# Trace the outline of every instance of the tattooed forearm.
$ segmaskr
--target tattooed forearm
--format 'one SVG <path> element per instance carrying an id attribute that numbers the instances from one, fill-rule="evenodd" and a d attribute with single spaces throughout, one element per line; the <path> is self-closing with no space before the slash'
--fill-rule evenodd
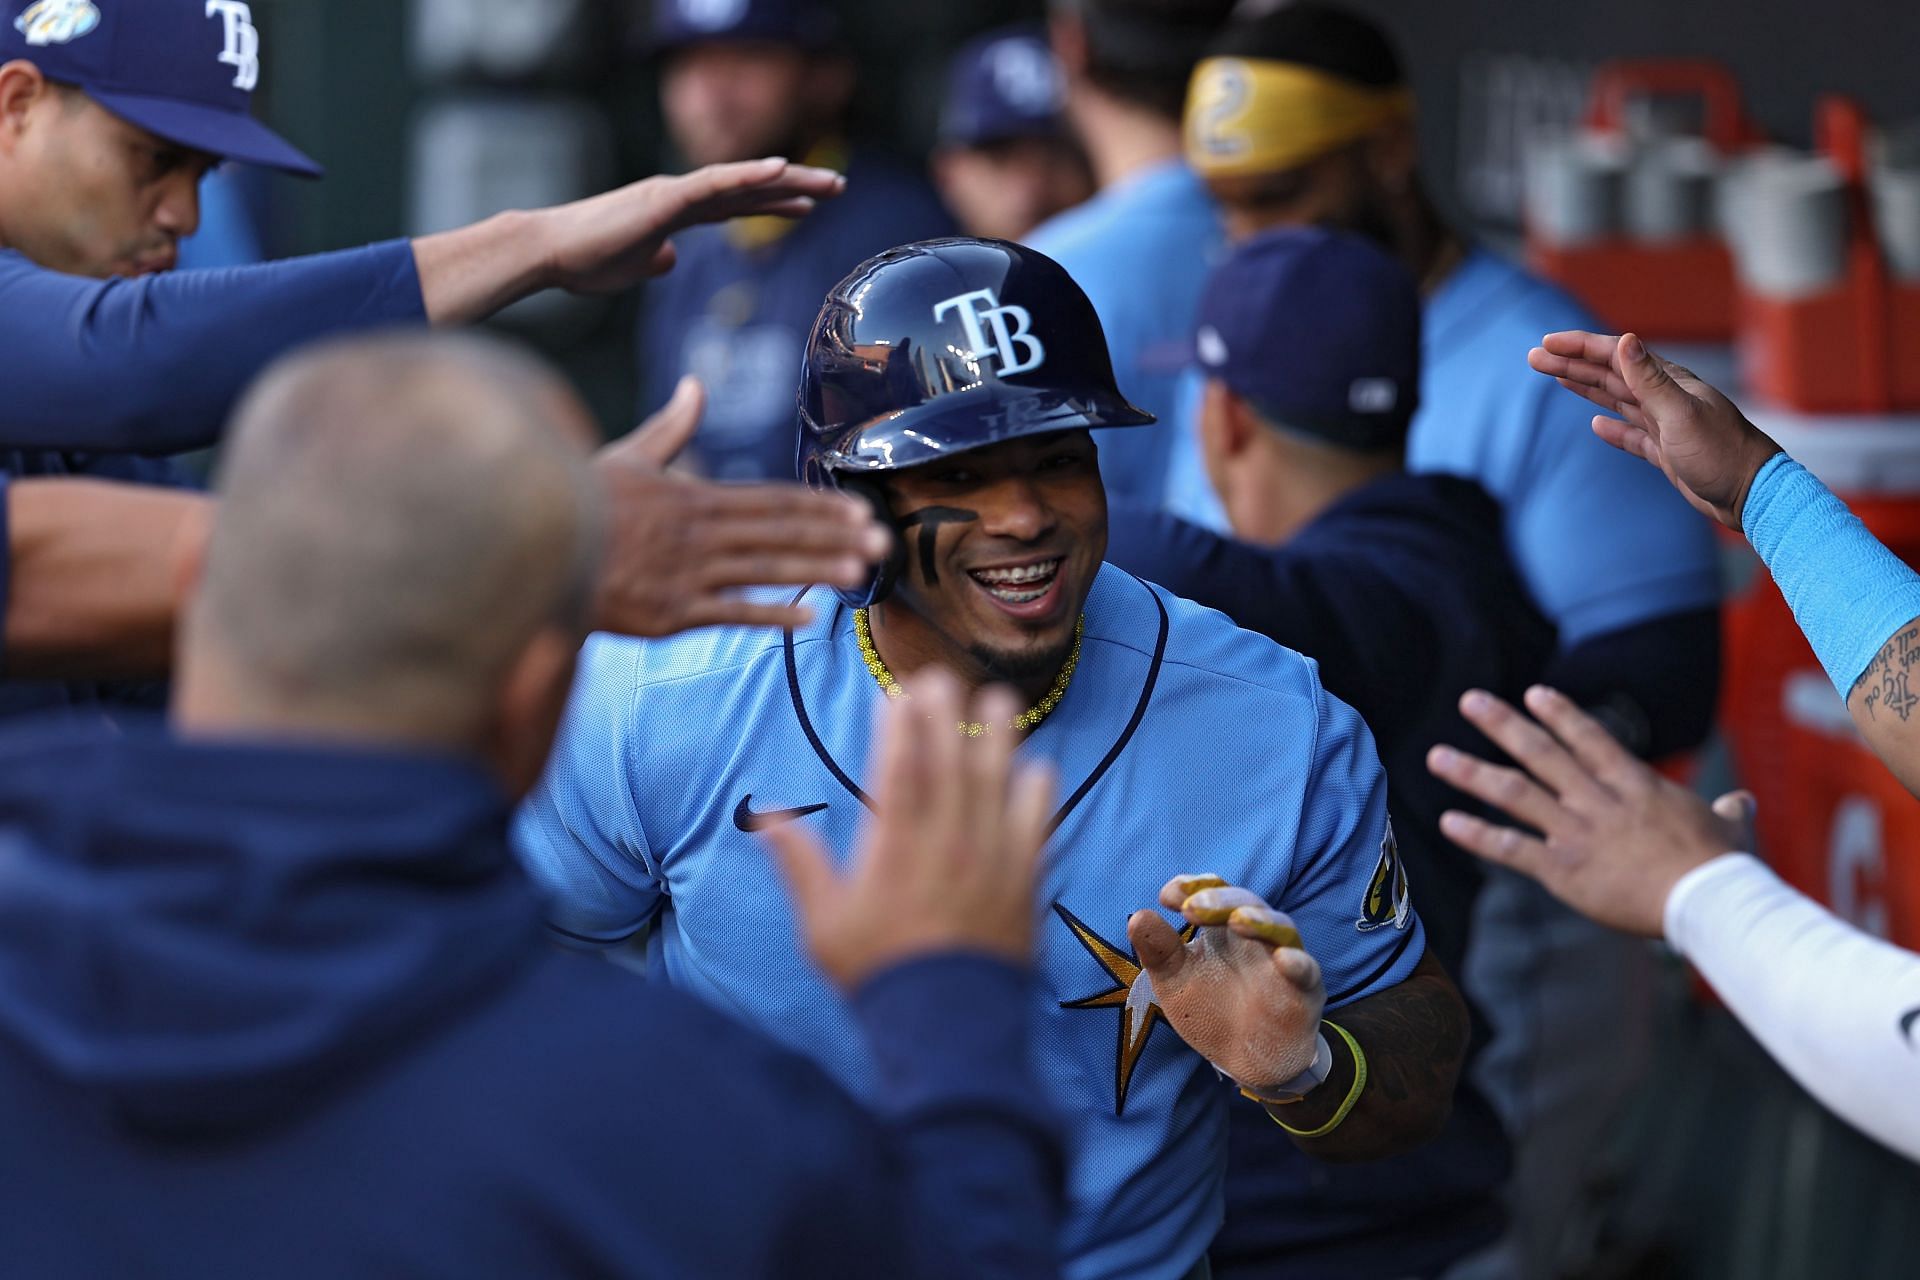
<path id="1" fill-rule="evenodd" d="M 1920 626 L 1910 625 L 1897 632 L 1875 656 L 1855 683 L 1849 699 L 1857 698 L 1868 719 L 1878 722 L 1884 717 L 1907 723 L 1920 703 L 1920 694 L 1913 691 L 1910 685 L 1911 667 L 1920 661 Z"/>
<path id="2" fill-rule="evenodd" d="M 1294 1138 L 1299 1148 L 1327 1160 L 1374 1160 L 1415 1146 L 1436 1136 L 1447 1118 L 1468 1039 L 1469 1021 L 1464 1001 L 1430 952 L 1405 982 L 1329 1014 L 1329 1018 L 1354 1036 L 1366 1056 L 1368 1079 L 1355 1108 L 1334 1131 L 1321 1138 Z M 1312 1130 L 1332 1118 L 1355 1078 L 1350 1052 L 1342 1045 L 1335 1053 L 1335 1070 L 1326 1082 L 1300 1102 L 1270 1110 L 1293 1130 Z"/>

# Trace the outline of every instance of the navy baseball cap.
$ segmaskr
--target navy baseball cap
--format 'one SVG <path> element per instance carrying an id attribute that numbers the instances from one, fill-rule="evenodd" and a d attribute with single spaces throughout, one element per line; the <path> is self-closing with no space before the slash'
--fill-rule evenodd
<path id="1" fill-rule="evenodd" d="M 1346 448 L 1375 452 L 1402 445 L 1419 400 L 1421 302 L 1416 281 L 1398 259 L 1359 235 L 1320 228 L 1290 228 L 1265 233 L 1239 245 L 1208 279 L 1197 319 L 1195 354 L 1206 376 L 1222 381 L 1274 426 L 1311 435 Z"/>
<path id="2" fill-rule="evenodd" d="M 1063 131 L 1064 79 L 1041 27 L 1024 25 L 992 31 L 967 43 L 950 63 L 948 91 L 940 123 L 940 141 L 954 146 L 978 146 L 1014 138 L 1059 136 Z"/>
<path id="3" fill-rule="evenodd" d="M 22 59 L 33 63 L 48 80 L 77 87 L 114 115 L 171 142 L 220 157 L 318 178 L 323 168 L 250 115 L 251 100 L 260 74 L 260 37 L 248 4 L 238 0 L 0 0 L 0 62 Z"/>
<path id="4" fill-rule="evenodd" d="M 835 45 L 839 32 L 835 13 L 821 0 L 654 0 L 650 50 L 656 54 L 665 54 L 698 43 L 718 41 L 774 43 L 821 51 Z"/>

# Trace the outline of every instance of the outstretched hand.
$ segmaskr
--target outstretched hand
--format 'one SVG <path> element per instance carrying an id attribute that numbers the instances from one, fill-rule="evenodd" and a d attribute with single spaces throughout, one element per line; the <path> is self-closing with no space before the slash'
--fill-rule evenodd
<path id="1" fill-rule="evenodd" d="M 1251 1092 L 1271 1091 L 1294 1079 L 1314 1061 L 1325 993 L 1320 965 L 1304 948 L 1293 922 L 1257 895 L 1213 875 L 1176 876 L 1161 890 L 1160 903 L 1198 927 L 1195 937 L 1183 943 L 1175 929 L 1155 910 L 1137 911 L 1128 922 L 1128 936 L 1152 984 L 1155 1001 L 1187 1044 Z"/>
<path id="2" fill-rule="evenodd" d="M 608 294 L 624 291 L 670 269 L 675 261 L 669 236 L 694 225 L 752 215 L 803 216 L 819 201 L 843 192 L 846 180 L 833 170 L 792 164 L 783 159 L 770 158 L 704 167 L 683 175 L 651 177 L 589 199 L 540 211 L 539 232 L 549 247 L 554 285 L 577 293 Z"/>
<path id="3" fill-rule="evenodd" d="M 1527 828 L 1502 827 L 1456 810 L 1442 815 L 1441 830 L 1450 840 L 1476 855 L 1528 875 L 1574 909 L 1609 927 L 1656 938 L 1662 933 L 1665 905 L 1676 883 L 1691 870 L 1726 852 L 1752 850 L 1754 801 L 1749 792 L 1731 792 L 1710 805 L 1633 757 L 1597 722 L 1557 691 L 1537 686 L 1526 693 L 1527 706 L 1541 722 L 1537 725 L 1501 699 L 1477 689 L 1462 696 L 1461 713 L 1518 763 L 1519 769 L 1493 764 L 1447 746 L 1434 747 L 1427 757 L 1431 773 L 1512 817 Z"/>
<path id="4" fill-rule="evenodd" d="M 698 380 L 685 378 L 668 404 L 633 433 L 603 448 L 593 462 L 608 495 L 609 527 L 594 613 L 594 629 L 653 638 L 713 624 L 796 628 L 810 621 L 810 611 L 799 605 L 757 603 L 738 596 L 738 587 L 824 584 L 855 587 L 889 551 L 892 537 L 875 519 L 870 505 L 833 495 L 815 493 L 795 484 L 721 485 L 667 472 L 666 468 L 693 436 L 706 400 Z"/>
<path id="5" fill-rule="evenodd" d="M 1595 416 L 1592 430 L 1607 443 L 1657 466 L 1695 508 L 1737 532 L 1746 495 L 1758 470 L 1780 447 L 1751 423 L 1724 394 L 1683 367 L 1654 354 L 1632 333 L 1616 337 L 1580 331 L 1551 333 L 1528 356 L 1529 366 L 1616 416 Z"/>
<path id="6" fill-rule="evenodd" d="M 957 951 L 984 953 L 1025 965 L 1032 955 L 1038 873 L 1056 788 L 1048 767 L 1013 769 L 1014 734 L 964 738 L 952 726 L 966 719 L 1001 723 L 1018 713 L 1017 699 L 1005 689 L 988 690 L 969 710 L 956 680 L 943 670 L 908 677 L 909 696 L 882 702 L 876 752 L 876 813 L 849 871 L 843 874 L 798 820 L 763 832 L 782 869 L 812 955 L 832 980 L 849 991 L 883 970 L 920 956 Z"/>

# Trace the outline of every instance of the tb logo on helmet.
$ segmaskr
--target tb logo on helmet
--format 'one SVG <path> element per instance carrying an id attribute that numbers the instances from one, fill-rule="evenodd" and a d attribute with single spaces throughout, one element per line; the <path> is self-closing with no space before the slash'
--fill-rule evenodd
<path id="1" fill-rule="evenodd" d="M 1001 306 L 992 289 L 979 289 L 938 302 L 932 310 L 936 323 L 950 312 L 957 311 L 968 342 L 968 359 L 998 358 L 1001 377 L 1027 372 L 1042 366 L 1047 353 L 1040 340 L 1031 333 L 1031 312 L 1020 306 Z M 986 328 L 993 332 L 990 345 Z"/>

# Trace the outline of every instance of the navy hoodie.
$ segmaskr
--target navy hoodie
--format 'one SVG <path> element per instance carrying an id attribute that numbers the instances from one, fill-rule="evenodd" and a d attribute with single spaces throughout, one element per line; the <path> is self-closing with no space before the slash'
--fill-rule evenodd
<path id="1" fill-rule="evenodd" d="M 1352 705 L 1373 731 L 1389 783 L 1389 808 L 1429 944 L 1451 972 L 1459 973 L 1481 874 L 1474 860 L 1439 836 L 1438 815 L 1465 800 L 1429 775 L 1423 757 L 1441 741 L 1487 756 L 1498 752 L 1457 713 L 1457 697 L 1474 686 L 1514 699 L 1545 670 L 1555 650 L 1555 630 L 1532 602 L 1507 553 L 1500 506 L 1474 481 L 1448 475 L 1395 473 L 1375 480 L 1336 501 L 1280 548 L 1266 548 L 1225 538 L 1156 512 L 1115 509 L 1107 559 L 1316 660 L 1326 690 Z M 1215 1272 L 1225 1280 L 1362 1280 L 1428 1276 L 1499 1236 L 1505 1218 L 1496 1198 L 1510 1171 L 1509 1143 L 1493 1110 L 1463 1072 L 1448 1125 L 1436 1141 L 1385 1161 L 1331 1165 L 1302 1154 L 1258 1107 L 1232 1109 L 1226 1224 L 1213 1249 Z"/>
<path id="2" fill-rule="evenodd" d="M 865 1111 L 816 1070 L 681 994 L 544 943 L 540 909 L 507 847 L 507 803 L 485 775 L 459 760 L 329 750 L 181 744 L 150 728 L 124 736 L 71 722 L 8 729 L 0 748 L 0 1272 L 26 1277 L 593 1276 L 597 1277 L 1052 1276 L 1061 1157 L 1025 1073 L 1024 977 L 1003 963 L 959 955 L 927 958 L 879 975 L 854 998 L 888 1087 Z"/>

